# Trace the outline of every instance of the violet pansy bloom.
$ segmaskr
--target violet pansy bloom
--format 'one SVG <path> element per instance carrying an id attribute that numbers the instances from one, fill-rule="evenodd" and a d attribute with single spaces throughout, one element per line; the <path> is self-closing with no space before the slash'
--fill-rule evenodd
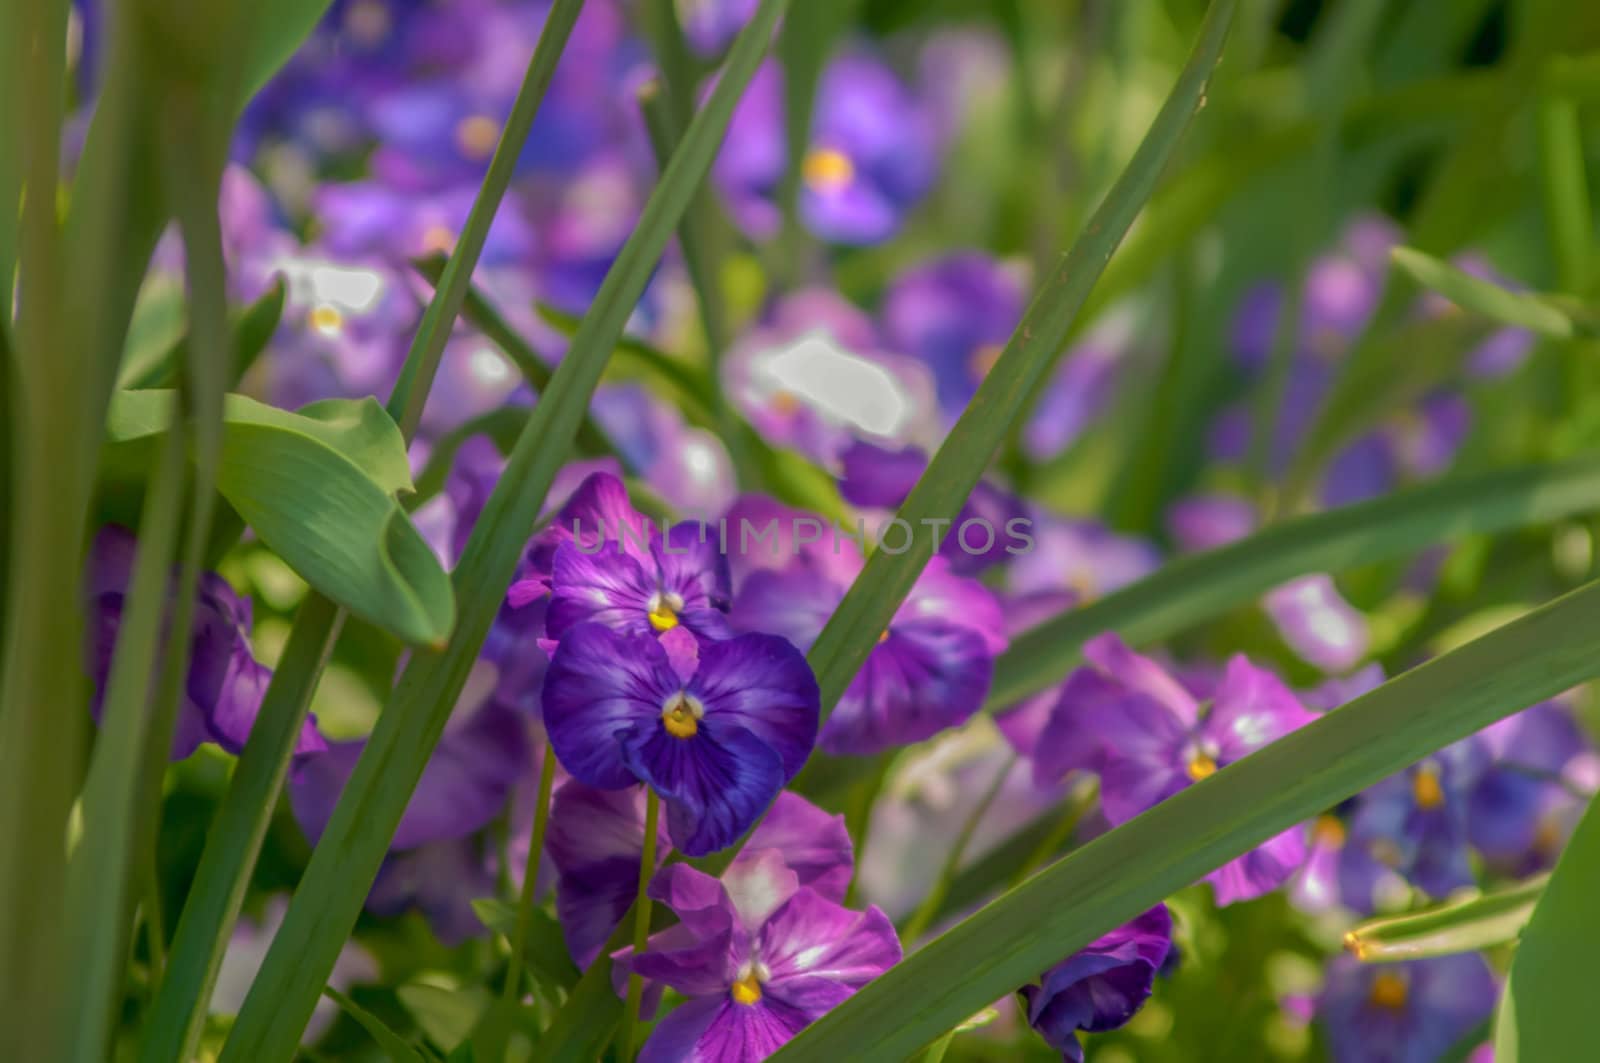
<path id="1" fill-rule="evenodd" d="M 557 914 L 570 952 L 580 966 L 587 967 L 621 921 L 635 897 L 643 840 L 645 806 L 644 789 L 598 790 L 571 779 L 556 792 L 551 807 L 547 852 L 558 873 L 556 894 Z M 782 792 L 731 865 L 737 867 L 767 850 L 779 850 L 801 886 L 810 886 L 827 899 L 842 902 L 851 879 L 853 862 L 850 839 L 842 816 L 827 814 L 794 793 Z M 672 849 L 664 825 L 659 825 L 657 840 L 658 865 Z"/>
<path id="2" fill-rule="evenodd" d="M 1006 646 L 1003 617 L 994 595 L 980 583 L 955 575 L 943 558 L 934 557 L 915 584 L 822 729 L 821 748 L 834 755 L 864 755 L 922 740 L 968 720 L 988 694 L 995 658 Z M 750 574 L 739 591 L 730 620 L 738 630 L 777 633 L 801 649 L 808 649 L 848 589 L 851 571 L 858 571 L 862 562 L 853 542 L 836 541 L 812 548 L 819 553 L 835 550 L 847 566 L 819 566 L 796 561 L 780 571 L 761 569 Z"/>
<path id="3" fill-rule="evenodd" d="M 1150 997 L 1155 977 L 1172 951 L 1172 919 L 1165 905 L 1158 905 L 1129 923 L 1099 938 L 1045 973 L 1039 984 L 1022 987 L 1029 1023 L 1069 1063 L 1080 1063 L 1084 1059 L 1078 1032 L 1102 1032 L 1123 1027 Z"/>
<path id="4" fill-rule="evenodd" d="M 1363 792 L 1356 801 L 1349 828 L 1351 843 L 1361 846 L 1376 859 L 1431 896 L 1442 897 L 1473 882 L 1468 845 L 1468 796 L 1487 764 L 1488 752 L 1482 740 L 1475 736 L 1452 745 Z"/>
<path id="5" fill-rule="evenodd" d="M 1566 705 L 1552 701 L 1541 703 L 1491 726 L 1479 735 L 1492 761 L 1476 778 L 1467 797 L 1467 825 L 1469 842 L 1492 867 L 1520 876 L 1553 864 L 1586 803 L 1579 795 L 1593 794 L 1600 783 L 1600 760 Z"/>
<path id="6" fill-rule="evenodd" d="M 685 630 L 671 629 L 658 639 L 652 635 L 628 635 L 591 621 L 568 629 L 552 659 L 543 688 L 543 713 L 547 734 L 562 764 L 574 778 L 599 789 L 621 789 L 642 781 L 660 795 L 666 806 L 669 834 L 675 846 L 692 857 L 726 848 L 749 828 L 803 765 L 816 739 L 820 699 L 815 679 L 800 652 L 779 637 L 755 634 L 699 645 Z"/>
<path id="7" fill-rule="evenodd" d="M 190 631 L 191 655 L 173 735 L 170 759 L 186 759 L 203 742 L 213 742 L 232 754 L 240 754 L 249 736 L 272 672 L 254 659 L 250 642 L 251 608 L 249 600 L 240 596 L 217 574 L 205 571 L 199 579 Z M 88 561 L 85 590 L 87 599 L 86 658 L 96 691 L 90 707 L 98 723 L 128 590 L 131 584 L 138 542 L 132 533 L 119 526 L 106 525 L 97 533 Z M 313 716 L 308 716 L 295 743 L 296 769 L 309 757 L 327 747 Z"/>
<path id="8" fill-rule="evenodd" d="M 724 617 L 730 598 L 728 566 L 715 535 L 703 524 L 676 524 L 664 532 L 632 508 L 621 480 L 609 472 L 595 472 L 588 477 L 559 512 L 553 524 L 532 546 L 524 572 L 509 588 L 507 602 L 516 609 L 550 592 L 545 624 L 547 638 L 557 642 L 580 623 L 596 622 L 630 635 L 661 633 L 681 626 L 703 640 L 723 639 L 731 633 Z"/>
<path id="9" fill-rule="evenodd" d="M 1242 654 L 1231 659 L 1205 705 L 1182 683 L 1153 660 L 1131 652 L 1116 634 L 1108 633 L 1088 641 L 1083 650 L 1088 665 L 1071 675 L 1054 713 L 1039 738 L 1034 757 L 1036 776 L 1047 784 L 1072 769 L 1094 770 L 1101 774 L 1101 803 L 1108 820 L 1116 826 L 1306 723 L 1313 717 L 1276 676 L 1253 665 Z M 1305 844 L 1298 827 L 1280 835 L 1208 875 L 1219 905 L 1252 898 L 1278 887 L 1304 860 Z"/>
<path id="10" fill-rule="evenodd" d="M 1316 1010 L 1325 1029 L 1330 1054 L 1335 1063 L 1435 1063 L 1490 1016 L 1497 998 L 1496 982 L 1486 962 L 1475 952 L 1398 963 L 1364 964 L 1349 955 L 1336 958 L 1328 967 L 1327 980 Z"/>
<path id="11" fill-rule="evenodd" d="M 801 161 L 800 214 L 807 228 L 826 241 L 852 245 L 876 244 L 895 234 L 908 211 L 931 189 L 936 176 L 939 148 L 934 116 L 891 71 L 870 55 L 857 51 L 838 56 L 824 71 L 818 88 L 808 150 Z M 734 220 L 748 233 L 761 239 L 776 233 L 782 215 L 776 199 L 787 165 L 782 119 L 782 69 L 770 61 L 754 75 L 734 114 L 725 145 L 713 168 L 713 178 L 722 191 Z"/>
<path id="12" fill-rule="evenodd" d="M 651 881 L 650 896 L 675 910 L 682 924 L 653 937 L 645 952 L 617 954 L 618 965 L 674 989 L 690 999 L 657 1023 L 639 1058 L 644 1063 L 677 1063 L 684 1060 L 741 1063 L 763 1059 L 901 958 L 901 949 L 890 920 L 875 906 L 862 913 L 847 909 L 814 885 L 803 885 L 781 849 L 765 849 L 738 862 L 719 880 L 684 864 L 669 865 Z"/>

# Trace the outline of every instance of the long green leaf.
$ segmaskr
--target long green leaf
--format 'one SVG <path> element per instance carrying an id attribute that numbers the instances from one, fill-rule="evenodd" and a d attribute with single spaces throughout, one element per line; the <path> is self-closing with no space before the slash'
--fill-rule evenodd
<path id="1" fill-rule="evenodd" d="M 1462 309 L 1472 311 L 1498 324 L 1527 329 L 1551 338 L 1566 339 L 1595 332 L 1597 323 L 1592 313 L 1586 321 L 1583 306 L 1564 305 L 1551 297 L 1533 293 L 1512 291 L 1490 281 L 1474 276 L 1435 257 L 1412 248 L 1396 247 L 1390 253 L 1395 265 L 1423 286 L 1443 296 Z"/>
<path id="2" fill-rule="evenodd" d="M 603 367 L 671 234 L 717 151 L 737 100 L 755 70 L 786 4 L 783 0 L 765 0 L 734 44 L 719 80 L 645 206 L 636 227 L 606 277 L 567 354 L 529 420 L 469 540 L 454 576 L 461 605 L 457 629 L 445 650 L 413 655 L 339 800 L 224 1049 L 223 1059 L 265 1063 L 288 1059 L 387 850 L 389 841 L 476 659 L 550 485 L 568 453 Z"/>
<path id="3" fill-rule="evenodd" d="M 413 1044 L 391 1028 L 378 1017 L 332 986 L 325 986 L 322 993 L 333 1001 L 368 1033 L 393 1063 L 425 1063 L 427 1057 Z"/>
<path id="4" fill-rule="evenodd" d="M 980 1008 L 1011 992 L 1069 954 L 1227 862 L 1436 750 L 1518 710 L 1600 674 L 1600 584 L 1590 584 L 1470 643 L 1405 673 L 1234 764 L 1082 847 L 993 902 L 874 981 L 789 1043 L 774 1059 L 903 1058 Z M 1594 927 L 1597 910 L 1590 906 L 1587 926 Z"/>
<path id="5" fill-rule="evenodd" d="M 825 711 L 832 707 L 854 677 L 932 553 L 931 537 L 921 533 L 928 519 L 953 517 L 967 498 L 1056 351 L 1065 341 L 1072 323 L 1112 253 L 1151 192 L 1203 98 L 1206 82 L 1220 55 L 1235 6 L 1233 0 L 1214 0 L 1191 57 L 1132 160 L 1059 268 L 1048 277 L 1004 351 L 897 514 L 917 532 L 912 548 L 897 555 L 881 550 L 874 553 L 816 641 L 808 658 L 818 676 Z"/>
<path id="6" fill-rule="evenodd" d="M 1369 920 L 1346 932 L 1344 947 L 1365 962 L 1393 962 L 1480 950 L 1516 940 L 1545 889 L 1548 875 L 1541 875 L 1522 883 L 1499 891 L 1449 903 L 1423 911 Z"/>
<path id="7" fill-rule="evenodd" d="M 1600 509 L 1600 467 L 1592 455 L 1569 461 L 1452 478 L 1328 512 L 1288 520 L 1220 549 L 1173 560 L 1149 577 L 1079 609 L 1071 610 L 1020 635 L 998 661 L 988 707 L 1003 708 L 1062 679 L 1075 664 L 1080 646 L 1099 632 L 1116 631 L 1135 645 L 1157 641 L 1244 604 L 1286 580 L 1312 572 L 1333 571 L 1410 554 L 1430 544 L 1458 537 L 1547 523 Z"/>
<path id="8" fill-rule="evenodd" d="M 1593 801 L 1566 847 L 1522 935 L 1500 1005 L 1495 1038 L 1495 1059 L 1500 1063 L 1600 1059 L 1600 1027 L 1594 1022 L 1593 959 L 1600 947 L 1600 906 L 1595 903 L 1596 882 L 1600 882 L 1600 801 Z"/>

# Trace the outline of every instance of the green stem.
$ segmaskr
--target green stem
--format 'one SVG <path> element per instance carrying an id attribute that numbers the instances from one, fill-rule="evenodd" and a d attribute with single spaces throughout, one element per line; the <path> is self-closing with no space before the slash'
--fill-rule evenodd
<path id="1" fill-rule="evenodd" d="M 1018 755 L 1014 752 L 1005 758 L 989 785 L 963 824 L 932 888 L 907 924 L 901 935 L 902 943 L 912 943 L 922 936 L 938 912 L 965 855 L 976 828 L 992 806 L 1000 793 L 1006 780 L 1018 761 Z"/>
<path id="2" fill-rule="evenodd" d="M 655 869 L 656 845 L 659 816 L 659 798 L 653 789 L 646 788 L 646 813 L 637 892 L 633 908 L 635 918 L 633 938 L 633 956 L 640 956 L 647 946 L 650 929 L 652 902 L 648 894 L 648 888 Z M 638 1020 L 642 997 L 642 978 L 636 973 L 630 973 L 620 1042 L 623 1060 L 633 1059 L 637 1048 L 636 1037 Z"/>
<path id="3" fill-rule="evenodd" d="M 507 1002 L 516 1000 L 520 993 L 520 984 L 524 967 L 523 956 L 527 938 L 527 932 L 536 900 L 538 877 L 548 821 L 552 789 L 557 766 L 553 745 L 547 742 L 541 767 L 536 807 L 514 933 L 510 942 L 511 952 L 503 995 Z"/>
<path id="4" fill-rule="evenodd" d="M 150 847 L 143 866 L 144 896 L 142 905 L 150 960 L 150 981 L 152 986 L 159 985 L 165 968 L 165 925 L 163 917 L 158 861 L 154 847 Z"/>

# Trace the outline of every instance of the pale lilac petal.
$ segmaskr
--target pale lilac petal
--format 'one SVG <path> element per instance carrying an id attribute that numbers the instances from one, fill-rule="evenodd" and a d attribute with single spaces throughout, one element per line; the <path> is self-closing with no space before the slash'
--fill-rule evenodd
<path id="1" fill-rule="evenodd" d="M 1345 600 L 1329 576 L 1315 573 L 1272 589 L 1263 599 L 1263 608 L 1273 620 L 1284 640 L 1302 659 L 1325 672 L 1340 673 L 1353 668 L 1366 654 L 1370 639 L 1365 616 Z"/>
<path id="2" fill-rule="evenodd" d="M 1302 828 L 1295 826 L 1205 876 L 1214 887 L 1215 903 L 1220 906 L 1255 898 L 1273 891 L 1289 879 L 1304 864 L 1307 852 Z"/>
<path id="3" fill-rule="evenodd" d="M 722 885 L 744 928 L 751 933 L 756 932 L 772 913 L 786 903 L 800 888 L 799 876 L 787 864 L 783 853 L 776 849 L 752 850 L 747 847 L 723 875 Z"/>
<path id="4" fill-rule="evenodd" d="M 808 886 L 825 898 L 840 903 L 845 899 L 853 872 L 853 849 L 844 816 L 824 812 L 797 794 L 785 790 L 753 833 L 745 851 L 775 849 L 782 852 L 785 862 L 798 876 L 799 885 Z"/>
<path id="5" fill-rule="evenodd" d="M 1291 690 L 1273 674 L 1254 666 L 1242 655 L 1235 655 L 1228 663 L 1211 711 L 1202 724 L 1201 733 L 1218 745 L 1216 757 L 1219 763 L 1228 763 L 1265 746 L 1315 718 L 1299 702 Z"/>
<path id="6" fill-rule="evenodd" d="M 786 980 L 803 976 L 825 978 L 855 990 L 901 960 L 902 950 L 892 924 L 886 915 L 874 905 L 864 912 L 851 911 L 823 898 L 814 891 L 803 887 L 765 923 L 758 942 L 758 954 L 770 972 L 769 984 L 776 994 Z"/>

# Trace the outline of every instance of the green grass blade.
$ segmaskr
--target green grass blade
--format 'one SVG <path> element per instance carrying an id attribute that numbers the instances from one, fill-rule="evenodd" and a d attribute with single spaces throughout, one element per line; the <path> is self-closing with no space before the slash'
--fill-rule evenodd
<path id="1" fill-rule="evenodd" d="M 1427 910 L 1365 921 L 1345 934 L 1344 947 L 1365 962 L 1393 962 L 1479 950 L 1515 941 L 1544 891 L 1549 875 L 1540 875 L 1523 883 L 1499 891 L 1441 905 Z"/>
<path id="2" fill-rule="evenodd" d="M 1588 178 L 1578 106 L 1573 98 L 1547 87 L 1540 94 L 1535 113 L 1539 152 L 1539 172 L 1547 233 L 1557 267 L 1558 285 L 1563 292 L 1579 296 L 1589 291 L 1592 266 L 1594 223 L 1588 191 Z"/>
<path id="3" fill-rule="evenodd" d="M 1600 673 L 1600 584 L 1590 584 L 1453 651 L 1403 674 L 1166 801 L 1038 873 L 875 980 L 784 1047 L 774 1058 L 792 1061 L 849 1058 L 902 1059 L 977 1010 L 1016 989 L 1062 958 L 1260 843 L 1402 769 L 1428 753 Z M 1600 911 L 1588 904 L 1587 917 L 1593 927 Z M 1532 1058 L 1586 1058 L 1559 1054 Z"/>
<path id="4" fill-rule="evenodd" d="M 917 531 L 913 548 L 897 555 L 876 551 L 818 638 L 808 658 L 818 676 L 824 710 L 830 709 L 846 689 L 931 555 L 933 549 L 923 521 L 954 516 L 972 490 L 1058 348 L 1064 343 L 1073 321 L 1117 245 L 1150 194 L 1202 100 L 1208 78 L 1219 57 L 1235 5 L 1233 0 L 1214 0 L 1191 57 L 1132 160 L 1061 265 L 1047 279 L 1002 354 L 897 514 Z"/>
<path id="5" fill-rule="evenodd" d="M 1500 1005 L 1495 1038 L 1495 1060 L 1499 1063 L 1541 1063 L 1548 1060 L 1576 1060 L 1600 1058 L 1600 1027 L 1594 1022 L 1593 961 L 1600 944 L 1600 905 L 1595 905 L 1595 886 L 1600 880 L 1600 801 L 1592 801 L 1553 872 L 1520 940 Z"/>
<path id="6" fill-rule="evenodd" d="M 1584 321 L 1544 296 L 1534 293 L 1512 291 L 1492 282 L 1474 276 L 1442 260 L 1412 248 L 1396 247 L 1391 252 L 1391 262 L 1421 285 L 1443 296 L 1461 309 L 1473 312 L 1497 324 L 1526 329 L 1553 339 L 1569 339 L 1586 332 L 1594 332 L 1594 321 Z"/>
<path id="7" fill-rule="evenodd" d="M 414 1045 L 391 1028 L 378 1017 L 335 988 L 328 986 L 323 989 L 323 994 L 338 1004 L 340 1008 L 365 1030 L 392 1063 L 426 1063 L 427 1057 Z"/>
<path id="8" fill-rule="evenodd" d="M 1288 579 L 1318 571 L 1337 572 L 1358 565 L 1407 555 L 1437 541 L 1556 521 L 1600 509 L 1600 470 L 1591 456 L 1580 459 L 1452 478 L 1340 509 L 1285 521 L 1220 549 L 1173 560 L 1147 578 L 1081 608 L 1066 612 L 1020 635 L 997 662 L 990 709 L 1005 707 L 1062 679 L 1076 663 L 1080 646 L 1095 634 L 1114 630 L 1135 645 L 1158 641 L 1246 603 Z"/>
<path id="9" fill-rule="evenodd" d="M 738 97 L 753 74 L 786 4 L 783 0 L 765 0 L 733 46 L 723 72 L 646 205 L 634 231 L 608 273 L 565 358 L 533 412 L 469 540 L 454 576 L 460 605 L 458 626 L 447 649 L 415 653 L 383 712 L 303 876 L 297 892 L 224 1047 L 224 1060 L 263 1063 L 289 1059 L 338 953 L 356 919 L 395 828 L 477 656 L 550 485 L 566 457 L 604 365 L 671 234 L 712 162 Z"/>
<path id="10" fill-rule="evenodd" d="M 434 296 L 423 315 L 389 404 L 389 410 L 408 438 L 419 424 L 426 395 L 471 284 L 471 277 L 486 240 L 494 217 L 513 176 L 533 122 L 584 0 L 556 0 L 549 12 L 524 79 L 457 244 L 446 263 Z"/>

